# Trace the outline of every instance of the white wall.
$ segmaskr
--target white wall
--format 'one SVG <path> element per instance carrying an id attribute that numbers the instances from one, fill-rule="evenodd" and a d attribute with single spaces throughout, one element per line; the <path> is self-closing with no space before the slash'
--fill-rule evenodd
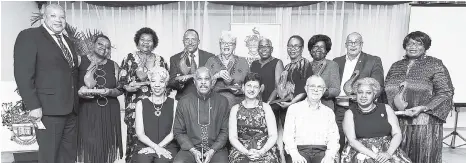
<path id="1" fill-rule="evenodd" d="M 455 89 L 454 102 L 466 103 L 466 77 L 464 74 L 464 70 L 466 67 L 463 58 L 465 58 L 466 46 L 466 41 L 463 40 L 466 35 L 466 7 L 424 7 L 416 6 L 411 8 L 409 31 L 422 31 L 428 34 L 432 40 L 431 48 L 427 51 L 427 55 L 433 56 L 442 60 L 449 71 Z M 464 136 L 466 136 L 466 109 L 463 108 L 459 115 L 458 127 L 460 127 L 458 132 Z M 444 136 L 452 131 L 454 124 L 455 113 L 453 110 L 447 119 L 447 123 L 443 125 L 445 129 Z M 456 145 L 464 144 L 465 142 L 457 138 Z M 443 141 L 450 143 L 451 137 Z"/>
<path id="2" fill-rule="evenodd" d="M 0 81 L 14 81 L 13 70 L 13 53 L 14 45 L 16 38 L 20 31 L 31 27 L 30 23 L 30 19 L 33 14 L 39 12 L 37 5 L 34 1 L 2 1 L 1 4 L 1 64 L 1 76 Z"/>

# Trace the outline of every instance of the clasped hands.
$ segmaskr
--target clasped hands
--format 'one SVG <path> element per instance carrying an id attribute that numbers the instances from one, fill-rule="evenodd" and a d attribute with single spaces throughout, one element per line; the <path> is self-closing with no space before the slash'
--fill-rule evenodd
<path id="1" fill-rule="evenodd" d="M 415 106 L 417 107 L 413 107 L 409 109 L 407 109 L 404 111 L 396 111 L 395 114 L 398 115 L 402 115 L 411 117 L 415 117 L 417 116 L 427 108 L 426 106 Z"/>
<path id="2" fill-rule="evenodd" d="M 219 72 L 214 75 L 215 80 L 216 79 L 221 78 L 225 81 L 229 83 L 233 80 L 228 71 L 226 70 L 220 70 Z"/>
<path id="3" fill-rule="evenodd" d="M 247 152 L 249 153 L 246 153 L 248 158 L 252 161 L 254 161 L 260 158 L 261 158 L 264 153 L 265 152 L 263 152 L 260 150 L 255 149 L 251 149 Z"/>
<path id="4" fill-rule="evenodd" d="M 212 158 L 215 153 L 215 150 L 211 149 L 207 151 L 207 152 L 202 155 L 200 151 L 199 151 L 193 147 L 189 151 L 194 155 L 196 163 L 210 163 L 210 162 Z M 204 159 L 202 162 L 203 157 Z"/>
<path id="5" fill-rule="evenodd" d="M 157 154 L 157 155 L 160 159 L 161 157 L 162 156 L 168 159 L 172 159 L 173 157 L 171 153 L 171 152 L 164 148 L 159 146 L 154 146 L 156 147 L 146 147 L 141 149 L 138 153 L 139 154 L 149 154 L 153 153 Z"/>
<path id="6" fill-rule="evenodd" d="M 387 152 L 381 152 L 377 153 L 375 158 L 372 159 L 374 159 L 379 163 L 389 163 L 392 158 L 392 156 Z"/>

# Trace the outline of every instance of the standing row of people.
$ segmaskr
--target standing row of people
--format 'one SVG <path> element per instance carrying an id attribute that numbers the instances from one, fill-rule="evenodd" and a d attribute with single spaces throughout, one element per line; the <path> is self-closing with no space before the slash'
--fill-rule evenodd
<path id="1" fill-rule="evenodd" d="M 346 40 L 346 55 L 331 60 L 325 59 L 332 46 L 331 38 L 324 35 L 315 35 L 307 42 L 313 61 L 303 58 L 304 39 L 298 35 L 290 36 L 287 45 L 287 52 L 291 62 L 284 66 L 282 61 L 271 56 L 273 49 L 272 42 L 267 39 L 260 40 L 258 49 L 261 57 L 249 66 L 247 60 L 235 55 L 236 37 L 230 32 L 223 32 L 220 41 L 220 55 L 215 55 L 199 49 L 199 35 L 194 29 L 187 30 L 183 36 L 184 50 L 170 58 L 170 69 L 164 58 L 152 52 L 158 45 L 158 36 L 151 28 L 142 28 L 135 34 L 134 41 L 138 50 L 127 55 L 120 66 L 107 57 L 111 51 L 111 41 L 104 35 L 96 36 L 91 52 L 84 56 L 78 56 L 71 41 L 62 33 L 66 23 L 64 11 L 60 6 L 52 4 L 45 8 L 43 26 L 22 31 L 16 40 L 14 52 L 14 72 L 19 91 L 29 115 L 44 123 L 45 129 L 36 129 L 40 162 L 74 162 L 77 155 L 80 162 L 112 162 L 122 155 L 121 132 L 118 95 L 125 94 L 125 122 L 127 126 L 126 161 L 148 162 L 152 161 L 199 162 L 238 162 L 306 162 L 330 162 L 336 158 L 344 162 L 359 160 L 385 162 L 399 161 L 408 162 L 441 162 L 441 151 L 442 125 L 452 107 L 453 88 L 448 71 L 440 60 L 426 55 L 432 41 L 427 34 L 418 31 L 408 34 L 403 41 L 403 47 L 406 51 L 405 57 L 391 66 L 385 81 L 381 58 L 362 52 L 363 40 L 359 33 L 351 33 Z M 166 96 L 172 90 L 177 90 L 176 101 Z"/>

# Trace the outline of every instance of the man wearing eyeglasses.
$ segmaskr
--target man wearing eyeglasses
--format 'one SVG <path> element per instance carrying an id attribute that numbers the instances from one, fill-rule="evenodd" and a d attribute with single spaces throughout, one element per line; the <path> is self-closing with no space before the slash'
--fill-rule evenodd
<path id="1" fill-rule="evenodd" d="M 322 104 L 321 99 L 327 88 L 324 79 L 316 74 L 307 79 L 304 89 L 307 95 L 306 99 L 289 106 L 285 121 L 283 137 L 283 140 L 285 144 L 285 149 L 289 155 L 286 155 L 286 163 L 301 163 L 305 162 L 310 163 L 334 163 L 335 157 L 339 148 L 338 140 L 339 142 L 338 128 L 335 120 L 335 116 L 332 109 Z"/>
<path id="2" fill-rule="evenodd" d="M 169 87 L 170 87 L 177 91 L 175 99 L 178 100 L 190 92 L 195 92 L 196 88 L 194 87 L 192 78 L 195 71 L 198 67 L 203 67 L 207 61 L 210 57 L 214 56 L 214 54 L 205 51 L 198 48 L 200 42 L 198 32 L 193 29 L 188 29 L 184 34 L 183 38 L 184 50 L 176 54 L 170 58 L 170 76 Z"/>
<path id="3" fill-rule="evenodd" d="M 346 55 L 338 57 L 333 59 L 339 66 L 339 70 L 341 81 L 341 86 L 340 97 L 347 96 L 344 90 L 345 81 L 346 82 L 350 79 L 355 71 L 359 71 L 359 76 L 355 77 L 354 81 L 355 81 L 361 78 L 370 77 L 376 79 L 381 85 L 383 90 L 384 82 L 384 73 L 381 59 L 377 56 L 375 56 L 362 52 L 363 43 L 363 39 L 361 35 L 357 32 L 353 32 L 347 36 L 345 46 L 347 51 Z M 336 121 L 338 126 L 340 137 L 340 154 L 345 143 L 345 136 L 342 127 L 342 123 L 344 116 L 345 111 L 347 110 L 349 105 L 352 101 L 348 98 L 337 98 L 335 104 L 335 113 Z M 382 90 L 378 100 L 378 102 L 387 103 L 385 94 Z"/>

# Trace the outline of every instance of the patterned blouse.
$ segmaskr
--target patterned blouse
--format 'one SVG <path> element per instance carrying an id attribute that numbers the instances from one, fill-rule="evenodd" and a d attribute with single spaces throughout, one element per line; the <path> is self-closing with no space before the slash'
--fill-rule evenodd
<path id="1" fill-rule="evenodd" d="M 441 60 L 434 57 L 424 55 L 417 59 L 410 61 L 406 57 L 403 59 L 394 63 L 389 70 L 386 78 L 385 89 L 387 94 L 389 105 L 396 110 L 397 110 L 394 104 L 394 98 L 400 91 L 400 84 L 406 82 L 407 84 L 404 96 L 405 100 L 408 104 L 407 109 L 417 106 L 426 106 L 429 110 L 426 112 L 421 112 L 418 116 L 414 118 L 402 116 L 398 117 L 400 121 L 400 125 L 420 125 L 444 123 L 446 118 L 452 107 L 452 98 L 454 93 L 454 89 L 452 83 L 448 70 L 444 65 Z"/>
<path id="2" fill-rule="evenodd" d="M 249 150 L 254 149 L 260 150 L 266 143 L 268 139 L 268 130 L 266 121 L 265 117 L 265 113 L 262 106 L 262 102 L 258 107 L 252 108 L 245 108 L 242 103 L 239 103 L 239 109 L 237 113 L 237 125 L 238 139 L 245 148 Z M 278 158 L 276 154 L 276 146 L 273 146 L 270 150 L 265 153 L 262 157 L 256 160 L 249 162 L 260 163 L 278 163 Z M 230 153 L 229 157 L 230 163 L 245 162 L 243 161 L 248 160 L 248 157 L 240 152 L 240 151 L 233 147 Z"/>

